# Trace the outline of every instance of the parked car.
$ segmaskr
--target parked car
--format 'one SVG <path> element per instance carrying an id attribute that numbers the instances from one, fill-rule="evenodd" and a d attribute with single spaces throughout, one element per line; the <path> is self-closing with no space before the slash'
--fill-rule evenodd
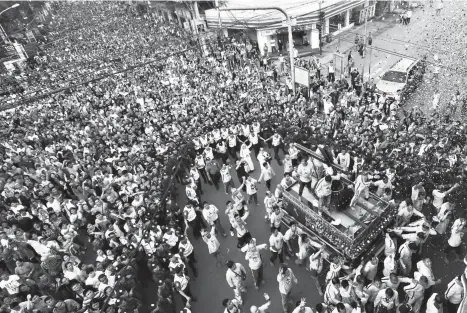
<path id="1" fill-rule="evenodd" d="M 426 63 L 419 59 L 402 58 L 397 62 L 384 74 L 376 85 L 376 93 L 381 94 L 386 93 L 388 98 L 395 98 L 399 95 L 401 104 L 405 101 L 410 94 L 414 92 L 422 80 L 425 72 Z"/>

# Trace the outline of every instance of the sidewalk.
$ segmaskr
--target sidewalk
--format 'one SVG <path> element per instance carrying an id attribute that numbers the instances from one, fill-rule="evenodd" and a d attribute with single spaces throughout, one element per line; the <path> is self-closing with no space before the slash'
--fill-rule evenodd
<path id="1" fill-rule="evenodd" d="M 354 45 L 356 33 L 357 34 L 365 36 L 365 23 L 352 28 L 338 35 L 331 42 L 326 44 L 322 49 L 322 55 L 316 54 L 315 53 L 306 55 L 307 54 L 299 55 L 299 58 L 305 58 L 312 55 L 320 60 L 322 65 L 329 63 L 333 60 L 334 54 L 337 50 L 338 46 L 341 54 L 345 54 L 356 46 Z M 367 22 L 367 35 L 370 31 L 372 34 L 373 40 L 387 30 L 395 26 L 398 19 L 398 15 L 393 13 L 389 13 L 381 17 L 377 17 Z"/>

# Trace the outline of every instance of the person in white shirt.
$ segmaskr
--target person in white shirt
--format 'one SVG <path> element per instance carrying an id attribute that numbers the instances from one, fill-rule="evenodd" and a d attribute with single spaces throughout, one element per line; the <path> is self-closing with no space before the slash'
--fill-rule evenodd
<path id="1" fill-rule="evenodd" d="M 252 145 L 250 142 L 249 146 L 242 142 L 239 154 L 241 159 L 245 161 L 247 163 L 249 171 L 250 172 L 254 171 L 254 164 L 252 160 L 250 149 Z"/>
<path id="2" fill-rule="evenodd" d="M 408 224 L 413 216 L 415 215 L 423 218 L 425 216 L 420 211 L 414 210 L 413 206 L 412 205 L 412 200 L 409 198 L 404 201 L 403 201 L 399 204 L 398 213 L 396 219 L 396 225 L 399 226 L 404 226 Z"/>
<path id="3" fill-rule="evenodd" d="M 206 167 L 206 163 L 204 158 L 202 154 L 200 152 L 196 157 L 194 161 L 195 165 L 199 172 L 199 173 L 203 179 L 203 180 L 205 184 L 209 182 L 209 181 L 205 167 Z"/>
<path id="4" fill-rule="evenodd" d="M 220 172 L 224 186 L 224 190 L 227 195 L 229 191 L 229 187 L 232 188 L 234 188 L 235 187 L 233 182 L 231 174 L 230 175 L 231 166 L 224 163 L 221 168 Z"/>
<path id="5" fill-rule="evenodd" d="M 224 165 L 225 164 L 226 164 L 228 159 L 227 148 L 226 142 L 222 140 L 223 141 L 219 141 L 216 146 L 216 152 L 217 152 L 219 157 L 222 159 Z"/>
<path id="6" fill-rule="evenodd" d="M 454 185 L 448 190 L 444 192 L 443 192 L 438 189 L 433 190 L 432 194 L 433 196 L 433 206 L 437 209 L 438 213 L 444 201 L 444 199 L 448 194 L 452 193 L 455 189 L 459 187 L 459 184 L 457 183 Z"/>
<path id="7" fill-rule="evenodd" d="M 448 285 L 444 295 L 445 299 L 446 299 L 447 313 L 456 313 L 458 310 L 459 305 L 462 301 L 464 298 L 464 288 L 462 282 L 462 276 L 457 276 L 459 277 L 454 278 Z"/>
<path id="8" fill-rule="evenodd" d="M 300 163 L 296 171 L 297 175 L 297 181 L 298 179 L 300 185 L 299 190 L 299 196 L 301 196 L 303 192 L 303 190 L 305 186 L 310 190 L 312 189 L 311 185 L 312 179 L 312 169 L 314 168 L 312 163 L 310 164 L 308 163 L 306 158 L 302 158 Z"/>
<path id="9" fill-rule="evenodd" d="M 292 159 L 291 159 L 289 154 L 286 154 L 284 158 L 284 163 L 283 161 L 284 169 L 284 176 L 288 175 L 292 175 L 292 173 L 294 169 L 294 167 Z"/>
<path id="10" fill-rule="evenodd" d="M 219 253 L 220 244 L 216 236 L 216 231 L 215 227 L 211 227 L 211 230 L 209 231 L 206 229 L 202 229 L 201 233 L 203 240 L 207 245 L 208 246 L 209 254 L 213 255 L 215 258 L 217 263 L 217 267 L 221 267 L 222 265 L 219 261 L 218 257 Z"/>
<path id="11" fill-rule="evenodd" d="M 4 274 L 1 276 L 0 287 L 2 289 L 6 289 L 9 295 L 14 295 L 19 293 L 19 288 L 21 284 L 20 281 L 20 277 L 17 275 L 12 275 Z"/>
<path id="12" fill-rule="evenodd" d="M 186 236 L 185 238 L 184 238 L 180 241 L 178 246 L 180 255 L 182 256 L 182 260 L 190 267 L 193 273 L 194 277 L 198 276 L 196 267 L 194 265 L 197 261 L 194 254 L 194 250 L 193 246 Z"/>
<path id="13" fill-rule="evenodd" d="M 432 263 L 430 259 L 429 258 L 425 258 L 417 263 L 417 267 L 418 271 L 419 274 L 426 277 L 428 281 L 426 288 L 431 290 L 431 287 L 440 283 L 441 283 L 441 279 L 437 279 L 434 275 L 432 268 Z"/>
<path id="14" fill-rule="evenodd" d="M 281 224 L 282 224 L 282 220 L 284 216 L 284 213 L 279 206 L 275 206 L 273 209 L 273 211 L 270 216 L 270 226 L 276 228 L 280 230 Z"/>
<path id="15" fill-rule="evenodd" d="M 241 307 L 242 307 L 242 302 L 237 299 L 231 299 L 233 300 L 225 299 L 224 299 L 222 303 L 225 308 L 224 313 L 242 313 L 243 311 Z"/>
<path id="16" fill-rule="evenodd" d="M 276 132 L 272 136 L 265 140 L 263 141 L 267 142 L 271 140 L 274 152 L 274 157 L 277 161 L 280 166 L 282 165 L 279 155 L 279 150 L 282 146 L 283 147 L 283 140 L 281 135 Z M 281 149 L 284 150 L 283 148 Z"/>
<path id="17" fill-rule="evenodd" d="M 259 307 L 255 306 L 251 306 L 250 311 L 252 313 L 266 313 L 271 304 L 271 301 L 269 296 L 265 293 L 264 296 L 267 302 L 261 306 Z"/>
<path id="18" fill-rule="evenodd" d="M 228 151 L 232 157 L 232 158 L 237 159 L 237 137 L 231 130 L 230 133 L 227 139 L 228 147 Z"/>
<path id="19" fill-rule="evenodd" d="M 289 225 L 289 229 L 285 232 L 284 236 L 284 240 L 286 244 L 287 248 L 287 253 L 289 257 L 293 257 L 298 250 L 298 238 L 303 232 L 296 224 L 293 220 Z"/>
<path id="20" fill-rule="evenodd" d="M 377 188 L 376 195 L 380 197 L 383 195 L 386 188 L 391 188 L 392 190 L 392 185 L 388 178 L 386 177 L 385 177 L 381 180 L 377 180 L 379 181 L 374 182 L 374 184 Z"/>
<path id="21" fill-rule="evenodd" d="M 250 242 L 241 249 L 241 251 L 246 253 L 244 258 L 249 261 L 249 266 L 252 272 L 253 277 L 254 281 L 255 287 L 258 291 L 260 284 L 264 284 L 263 275 L 263 265 L 261 256 L 260 251 L 267 248 L 266 244 L 256 245 L 256 239 L 252 238 Z"/>
<path id="22" fill-rule="evenodd" d="M 257 180 L 251 177 L 246 178 L 248 179 L 244 179 L 244 183 L 246 187 L 246 191 L 248 196 L 247 204 L 251 203 L 251 200 L 254 200 L 255 204 L 258 205 L 257 190 Z"/>
<path id="23" fill-rule="evenodd" d="M 235 298 L 242 304 L 243 302 L 241 294 L 246 292 L 245 281 L 247 276 L 246 271 L 243 265 L 229 260 L 226 263 L 228 269 L 226 273 L 226 280 L 230 287 L 234 290 Z"/>
<path id="24" fill-rule="evenodd" d="M 290 301 L 290 296 L 292 289 L 292 285 L 294 284 L 298 284 L 298 281 L 293 272 L 290 268 L 288 268 L 284 265 L 282 265 L 279 270 L 278 277 L 277 275 L 277 280 L 279 284 L 279 291 L 281 295 L 281 301 L 284 313 L 288 313 L 287 303 Z"/>
<path id="25" fill-rule="evenodd" d="M 270 263 L 273 268 L 276 259 L 278 256 L 280 264 L 284 263 L 283 256 L 284 237 L 283 236 L 279 229 L 274 227 L 271 227 L 271 231 L 272 233 L 269 239 L 269 245 L 271 253 L 270 262 Z"/>
<path id="26" fill-rule="evenodd" d="M 351 158 L 349 153 L 344 147 L 339 154 L 337 156 L 336 163 L 340 165 L 344 170 L 344 171 L 348 171 L 350 166 L 350 160 Z"/>
<path id="27" fill-rule="evenodd" d="M 450 237 L 448 240 L 447 245 L 445 249 L 446 257 L 446 261 L 447 263 L 451 262 L 455 262 L 459 260 L 459 256 L 461 252 L 461 247 L 462 239 L 466 230 L 466 221 L 463 217 L 455 220 L 451 228 L 451 232 Z"/>
<path id="28" fill-rule="evenodd" d="M 323 252 L 325 249 L 323 245 L 319 250 L 315 252 L 310 255 L 309 260 L 309 270 L 312 278 L 320 295 L 322 296 L 323 294 L 322 288 L 318 277 L 321 272 L 323 268 Z"/>
<path id="29" fill-rule="evenodd" d="M 368 189 L 371 184 L 371 183 L 368 179 L 368 173 L 366 172 L 362 172 L 361 175 L 358 175 L 354 183 L 354 195 L 351 201 L 350 207 L 354 207 L 359 199 L 362 194 L 366 200 L 369 196 L 369 189 Z"/>
<path id="30" fill-rule="evenodd" d="M 233 213 L 233 218 L 230 219 L 231 227 L 231 231 L 235 230 L 237 234 L 238 243 L 237 244 L 237 248 L 241 248 L 251 239 L 251 235 L 246 226 L 247 223 L 245 222 L 247 215 L 246 215 L 242 217 L 237 213 Z"/>
<path id="31" fill-rule="evenodd" d="M 316 185 L 315 188 L 315 192 L 318 198 L 319 202 L 318 206 L 319 212 L 321 215 L 323 210 L 329 210 L 330 203 L 331 199 L 332 189 L 331 190 L 333 180 L 339 180 L 340 178 L 340 173 L 335 176 L 327 175 L 319 180 Z"/>
<path id="32" fill-rule="evenodd" d="M 426 307 L 425 313 L 442 313 L 443 311 L 443 301 L 441 295 L 440 295 L 437 293 L 433 293 L 427 302 Z"/>
<path id="33" fill-rule="evenodd" d="M 205 226 L 204 222 L 201 217 L 201 213 L 198 207 L 193 206 L 190 202 L 184 207 L 183 212 L 183 214 L 185 222 L 186 228 L 187 229 L 191 227 L 193 231 L 194 238 L 197 239 L 201 237 L 201 233 L 200 232 L 202 227 Z"/>
<path id="34" fill-rule="evenodd" d="M 380 310 L 387 311 L 385 312 L 390 312 L 395 310 L 399 304 L 398 294 L 397 291 L 396 291 L 391 288 L 385 288 L 387 289 L 380 290 L 378 293 L 374 302 L 375 311 L 377 312 Z"/>
<path id="35" fill-rule="evenodd" d="M 324 302 L 328 305 L 337 305 L 341 300 L 341 296 L 339 290 L 340 282 L 339 278 L 335 277 L 333 279 L 329 281 L 328 285 L 326 287 L 324 297 Z"/>
<path id="36" fill-rule="evenodd" d="M 406 13 L 406 24 L 407 26 L 410 22 L 410 20 L 412 16 L 412 11 L 409 9 Z"/>
<path id="37" fill-rule="evenodd" d="M 309 251 L 312 247 L 317 248 L 321 248 L 321 245 L 310 238 L 308 236 L 306 233 L 302 233 L 298 238 L 298 242 L 299 250 L 297 254 L 298 259 L 296 260 L 296 264 L 301 265 L 305 263 L 309 253 Z"/>
<path id="38" fill-rule="evenodd" d="M 291 312 L 294 313 L 313 313 L 313 310 L 309 307 L 306 306 L 306 302 L 305 298 L 300 299 L 302 300 L 296 302 L 296 308 Z"/>
<path id="39" fill-rule="evenodd" d="M 271 166 L 266 162 L 264 162 L 262 167 L 261 170 L 261 174 L 258 180 L 259 182 L 262 180 L 264 180 L 267 189 L 270 190 L 271 186 L 271 181 L 272 179 L 275 175 L 275 173 Z"/>
<path id="40" fill-rule="evenodd" d="M 349 304 L 345 303 L 339 302 L 331 312 L 332 313 L 352 313 L 352 308 Z"/>
<path id="41" fill-rule="evenodd" d="M 278 201 L 277 202 L 277 198 L 269 191 L 266 191 L 266 194 L 264 200 L 265 208 L 267 213 L 265 217 L 265 218 L 268 222 L 270 220 L 270 216 L 273 210 L 274 205 L 276 205 Z"/>
<path id="42" fill-rule="evenodd" d="M 218 211 L 217 207 L 211 204 L 210 206 L 207 202 L 203 202 L 203 216 L 206 221 L 211 227 L 215 227 L 215 228 L 223 237 L 227 237 L 227 235 L 219 220 Z"/>
<path id="43" fill-rule="evenodd" d="M 182 301 L 183 299 L 185 304 L 191 300 L 196 302 L 196 297 L 193 296 L 190 289 L 189 281 L 189 277 L 186 276 L 184 272 L 184 267 L 180 266 L 175 269 L 174 282 L 175 289 L 182 295 Z"/>

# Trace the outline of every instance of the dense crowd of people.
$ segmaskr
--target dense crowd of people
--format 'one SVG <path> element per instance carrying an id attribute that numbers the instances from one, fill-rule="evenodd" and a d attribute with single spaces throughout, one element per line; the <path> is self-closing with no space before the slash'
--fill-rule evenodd
<path id="1" fill-rule="evenodd" d="M 54 23 L 67 33 L 66 38 L 44 45 L 42 56 L 11 81 L 16 92 L 4 93 L 1 99 L 3 104 L 75 84 L 77 78 L 84 81 L 158 58 L 160 62 L 135 67 L 128 71 L 38 99 L 30 104 L 1 113 L 2 130 L 0 152 L 3 163 L 0 174 L 2 222 L 0 232 L 1 312 L 141 312 L 142 292 L 137 280 L 142 271 L 150 272 L 158 290 L 153 302 L 152 312 L 175 312 L 174 294 L 179 292 L 186 305 L 185 312 L 196 299 L 190 288 L 190 276 L 197 277 L 196 257 L 190 240 L 202 239 L 220 267 L 227 265 L 227 281 L 234 290 L 235 299 L 222 301 L 228 313 L 241 312 L 246 270 L 237 260 L 222 264 L 219 257 L 220 236 L 234 235 L 247 260 L 258 290 L 263 282 L 261 250 L 270 249 L 270 263 L 295 258 L 309 269 L 325 301 L 315 306 L 316 312 L 394 312 L 397 306 L 400 312 L 440 312 L 443 303 L 454 313 L 460 301 L 461 278 L 453 279 L 444 297 L 431 293 L 431 286 L 441 282 L 434 277 L 430 260 L 425 258 L 422 248 L 430 233 L 437 240 L 447 233 L 446 262 L 455 262 L 461 255 L 460 247 L 465 226 L 463 212 L 455 208 L 464 200 L 466 155 L 464 126 L 436 114 L 427 117 L 417 108 L 401 114 L 397 100 L 376 93 L 373 84 L 362 85 L 358 75 L 339 77 L 318 75 L 310 90 L 302 89 L 294 97 L 289 79 L 284 83 L 277 75 L 274 62 L 262 56 L 257 44 L 243 35 L 217 39 L 202 47 L 195 45 L 184 30 L 149 13 L 142 15 L 126 3 L 56 3 Z M 396 225 L 388 231 L 382 269 L 376 257 L 362 260 L 359 267 L 351 268 L 338 257 L 332 259 L 323 287 L 318 279 L 323 268 L 322 245 L 304 235 L 293 223 L 282 235 L 281 188 L 270 184 L 274 176 L 283 177 L 270 166 L 275 162 L 284 167 L 284 174 L 307 179 L 320 171 L 319 166 L 297 151 L 291 143 L 300 143 L 315 150 L 325 145 L 334 154 L 335 162 L 350 172 L 360 195 L 370 188 L 399 207 Z M 269 190 L 264 197 L 266 217 L 272 229 L 271 238 L 257 238 L 247 230 L 248 205 L 262 202 L 257 193 L 257 181 L 264 181 Z M 204 184 L 213 184 L 233 198 L 226 204 L 230 225 L 228 229 L 219 222 L 220 212 L 203 193 Z M 293 282 L 298 281 L 291 269 L 282 264 L 277 278 L 285 313 Z M 188 205 L 181 207 L 175 185 L 185 184 Z M 264 312 L 272 301 L 265 294 L 267 304 L 251 308 L 251 312 Z M 293 312 L 310 312 L 303 298 Z M 249 176 L 254 168 L 261 169 L 259 180 Z M 408 299 L 399 303 L 405 294 Z"/>

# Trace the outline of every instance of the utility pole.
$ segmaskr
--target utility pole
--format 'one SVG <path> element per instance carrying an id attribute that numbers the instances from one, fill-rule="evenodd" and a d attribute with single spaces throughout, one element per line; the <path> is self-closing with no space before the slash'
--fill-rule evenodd
<path id="1" fill-rule="evenodd" d="M 364 8 L 365 12 L 365 27 L 364 48 L 364 52 L 363 52 L 364 54 L 368 43 L 367 40 L 367 23 L 368 11 L 368 7 L 366 7 Z M 364 78 L 364 70 L 362 70 L 362 78 Z M 370 58 L 370 62 L 369 67 L 371 66 L 371 56 Z M 370 79 L 371 78 L 368 78 L 368 82 Z"/>
<path id="2" fill-rule="evenodd" d="M 295 96 L 296 93 L 294 65 L 294 54 L 293 47 L 292 24 L 292 20 L 286 11 L 281 8 L 277 7 L 260 7 L 256 8 L 252 7 L 225 8 L 218 8 L 218 12 L 223 11 L 235 11 L 233 10 L 242 11 L 246 11 L 269 10 L 275 10 L 281 12 L 286 18 L 286 23 L 288 28 L 289 44 L 289 53 L 290 63 L 291 75 L 293 87 L 293 92 Z M 219 22 L 220 24 L 220 17 Z"/>
<path id="3" fill-rule="evenodd" d="M 218 22 L 219 28 L 222 32 L 222 25 L 220 13 L 219 2 L 219 0 L 215 0 L 216 8 L 217 8 L 218 18 Z"/>
<path id="4" fill-rule="evenodd" d="M 319 21 L 318 25 L 319 37 L 319 47 L 320 55 L 322 55 L 322 47 L 323 29 L 325 21 L 324 19 L 324 15 L 322 11 L 322 0 L 319 0 Z"/>

